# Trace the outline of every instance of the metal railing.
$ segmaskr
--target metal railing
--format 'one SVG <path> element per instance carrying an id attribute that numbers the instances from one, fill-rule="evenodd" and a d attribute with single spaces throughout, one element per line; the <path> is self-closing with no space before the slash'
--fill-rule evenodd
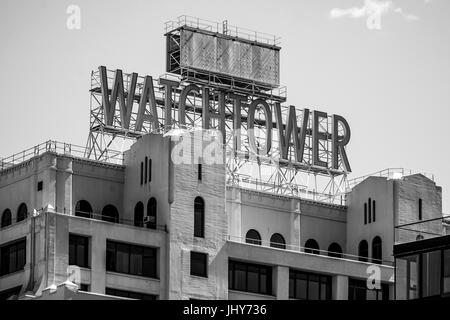
<path id="1" fill-rule="evenodd" d="M 416 174 L 421 174 L 430 179 L 434 182 L 434 174 L 426 173 L 427 172 L 414 171 L 409 169 L 401 168 L 389 168 L 370 174 L 359 177 L 353 179 L 349 179 L 348 182 L 349 190 L 366 179 L 373 176 L 378 177 L 384 177 L 388 179 L 399 179 L 405 176 Z"/>
<path id="2" fill-rule="evenodd" d="M 146 228 L 150 229 L 163 231 L 168 232 L 167 225 L 162 225 L 151 223 L 150 222 L 146 223 L 144 221 L 140 222 L 135 221 L 130 219 L 118 218 L 110 216 L 107 216 L 98 211 L 88 212 L 76 210 L 74 214 L 75 217 L 90 219 L 97 220 L 131 226 L 135 227 Z"/>
<path id="3" fill-rule="evenodd" d="M 176 21 L 169 21 L 165 22 L 165 33 L 167 33 L 184 26 L 217 33 L 221 33 L 230 36 L 256 42 L 277 46 L 281 44 L 281 38 L 271 34 L 259 32 L 253 30 L 230 25 L 229 26 L 226 20 L 221 23 L 196 17 L 185 15 L 180 15 Z"/>
<path id="4" fill-rule="evenodd" d="M 345 195 L 332 195 L 311 190 L 310 190 L 305 186 L 299 185 L 292 183 L 279 184 L 274 182 L 270 184 L 259 179 L 251 178 L 250 176 L 242 175 L 235 175 L 233 176 L 229 176 L 227 182 L 227 186 L 240 188 L 283 195 L 299 197 L 302 199 L 325 203 L 335 205 L 345 205 Z"/>
<path id="5" fill-rule="evenodd" d="M 48 152 L 75 157 L 82 158 L 86 159 L 86 155 L 87 149 L 84 147 L 72 144 L 65 143 L 52 140 L 49 140 L 45 142 L 37 145 L 33 147 L 5 158 L 0 158 L 0 171 L 14 166 L 41 155 Z M 123 163 L 123 154 L 118 151 L 110 151 L 110 155 L 108 159 L 102 162 L 112 163 L 111 164 Z"/>
<path id="6" fill-rule="evenodd" d="M 443 215 L 440 217 L 430 219 L 417 221 L 413 221 L 406 223 L 401 224 L 394 227 L 395 231 L 395 244 L 398 244 L 440 237 L 450 234 L 450 215 Z"/>
<path id="7" fill-rule="evenodd" d="M 274 249 L 280 250 L 284 250 L 294 252 L 308 254 L 312 254 L 321 256 L 325 256 L 328 258 L 333 258 L 347 260 L 356 261 L 369 264 L 377 264 L 387 266 L 393 266 L 395 261 L 384 260 L 380 260 L 370 261 L 374 259 L 372 259 L 365 257 L 343 253 L 311 248 L 304 247 L 295 245 L 285 244 L 276 243 L 262 240 L 248 239 L 241 237 L 228 235 L 226 240 L 233 242 L 265 247 L 270 247 Z"/>

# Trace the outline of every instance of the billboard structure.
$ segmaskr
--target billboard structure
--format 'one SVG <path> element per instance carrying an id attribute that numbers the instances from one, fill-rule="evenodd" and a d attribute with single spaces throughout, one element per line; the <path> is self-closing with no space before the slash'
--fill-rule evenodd
<path id="1" fill-rule="evenodd" d="M 86 156 L 98 160 L 108 160 L 118 149 L 123 150 L 141 136 L 150 132 L 164 134 L 176 128 L 191 129 L 199 128 L 220 130 L 223 134 L 226 153 L 228 185 L 340 204 L 348 185 L 347 175 L 351 170 L 345 149 L 350 139 L 350 129 L 345 119 L 338 115 L 328 115 L 324 112 L 281 105 L 286 101 L 286 88 L 279 85 L 279 38 L 229 26 L 226 22 L 220 24 L 182 15 L 177 21 L 166 23 L 166 75 L 154 80 L 151 76 L 140 76 L 136 73 L 126 74 L 119 70 L 111 70 L 101 67 L 91 73 L 91 123 Z"/>

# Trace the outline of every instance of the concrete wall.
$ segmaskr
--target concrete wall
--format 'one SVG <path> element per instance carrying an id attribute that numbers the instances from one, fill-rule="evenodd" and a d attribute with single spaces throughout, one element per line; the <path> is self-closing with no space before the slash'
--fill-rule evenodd
<path id="1" fill-rule="evenodd" d="M 368 241 L 369 251 L 369 257 L 372 257 L 372 241 L 378 235 L 382 240 L 382 259 L 386 261 L 393 261 L 392 253 L 394 242 L 394 180 L 388 180 L 382 177 L 370 177 L 365 180 L 353 188 L 353 190 L 348 194 L 347 201 L 348 208 L 347 213 L 347 252 L 353 255 L 358 255 L 358 249 L 359 243 L 363 240 Z M 368 203 L 369 198 L 376 203 L 376 218 L 375 222 L 364 224 L 364 203 Z"/>

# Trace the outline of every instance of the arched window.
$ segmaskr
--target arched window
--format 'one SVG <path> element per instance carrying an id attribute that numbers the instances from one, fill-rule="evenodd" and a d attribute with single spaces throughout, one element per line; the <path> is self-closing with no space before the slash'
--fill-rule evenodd
<path id="1" fill-rule="evenodd" d="M 105 206 L 102 211 L 102 220 L 105 221 L 116 223 L 120 222 L 119 221 L 119 215 L 118 211 L 115 206 L 109 204 Z"/>
<path id="2" fill-rule="evenodd" d="M 205 211 L 205 207 L 204 200 L 200 197 L 196 197 L 194 201 L 194 236 L 197 237 L 204 237 Z"/>
<path id="3" fill-rule="evenodd" d="M 332 257 L 341 258 L 342 258 L 342 250 L 341 246 L 337 243 L 333 242 L 328 248 L 328 256 Z"/>
<path id="4" fill-rule="evenodd" d="M 3 213 L 2 212 L 1 223 L 1 228 L 11 225 L 12 221 L 12 217 L 11 212 L 9 209 L 5 209 Z"/>
<path id="5" fill-rule="evenodd" d="M 359 261 L 368 262 L 368 244 L 366 240 L 362 240 L 359 244 L 358 251 Z"/>
<path id="6" fill-rule="evenodd" d="M 382 260 L 382 241 L 380 237 L 378 236 L 377 236 L 373 239 L 372 244 L 372 262 L 374 263 L 381 264 Z"/>
<path id="7" fill-rule="evenodd" d="M 284 237 L 280 234 L 278 233 L 276 233 L 272 235 L 270 239 L 270 246 L 276 248 L 282 249 L 286 249 L 286 245 Z"/>
<path id="8" fill-rule="evenodd" d="M 89 202 L 85 200 L 81 200 L 77 202 L 75 208 L 75 216 L 83 217 L 88 218 L 92 218 L 92 208 Z"/>
<path id="9" fill-rule="evenodd" d="M 142 202 L 139 201 L 136 205 L 134 211 L 134 226 L 141 227 L 143 227 L 144 209 L 144 206 Z"/>
<path id="10" fill-rule="evenodd" d="M 27 217 L 27 211 L 28 213 L 27 207 L 25 203 L 21 203 L 19 207 L 17 213 L 17 222 L 19 222 L 26 219 Z"/>
<path id="11" fill-rule="evenodd" d="M 316 240 L 312 239 L 310 239 L 306 241 L 305 246 L 305 252 L 307 253 L 320 254 L 319 247 L 319 246 Z"/>
<path id="12" fill-rule="evenodd" d="M 424 239 L 423 235 L 419 235 L 416 237 L 416 241 L 419 241 Z"/>
<path id="13" fill-rule="evenodd" d="M 147 204 L 147 218 L 148 216 L 147 228 L 152 229 L 156 229 L 157 219 L 157 202 L 155 198 L 153 197 L 151 198 L 150 198 Z"/>
<path id="14" fill-rule="evenodd" d="M 246 243 L 258 245 L 261 245 L 261 237 L 257 230 L 251 229 L 247 232 L 246 236 L 246 240 L 245 238 Z"/>

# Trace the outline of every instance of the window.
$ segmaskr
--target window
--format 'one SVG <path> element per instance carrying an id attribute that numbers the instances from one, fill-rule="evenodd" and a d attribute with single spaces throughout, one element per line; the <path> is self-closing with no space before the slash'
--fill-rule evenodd
<path id="1" fill-rule="evenodd" d="M 198 164 L 198 180 L 201 181 L 202 179 L 202 164 Z"/>
<path id="2" fill-rule="evenodd" d="M 375 222 L 376 220 L 376 202 L 374 199 L 372 202 L 372 221 Z"/>
<path id="3" fill-rule="evenodd" d="M 27 213 L 27 207 L 25 203 L 21 203 L 19 207 L 17 213 L 17 222 L 18 222 L 22 221 L 26 219 L 28 214 Z"/>
<path id="4" fill-rule="evenodd" d="M 448 249 L 443 251 L 443 263 L 444 267 L 443 276 L 444 277 L 443 282 L 443 290 L 444 294 L 446 294 L 450 293 L 450 249 Z"/>
<path id="5" fill-rule="evenodd" d="M 26 262 L 26 241 L 24 238 L 23 240 L 19 240 L 9 244 L 4 245 L 0 249 L 0 261 L 1 265 L 0 270 L 0 276 L 1 276 L 23 270 Z"/>
<path id="6" fill-rule="evenodd" d="M 306 241 L 305 246 L 305 250 L 304 248 L 305 253 L 320 254 L 319 246 L 316 240 L 312 239 L 310 239 Z"/>
<path id="7" fill-rule="evenodd" d="M 194 201 L 194 237 L 204 237 L 205 229 L 204 224 L 205 226 L 205 207 L 204 200 L 200 197 L 196 197 Z"/>
<path id="8" fill-rule="evenodd" d="M 79 291 L 83 291 L 87 292 L 91 291 L 89 289 L 89 285 L 87 284 L 80 284 L 79 289 Z"/>
<path id="9" fill-rule="evenodd" d="M 148 176 L 148 182 L 151 182 L 152 178 L 152 159 L 149 159 L 148 162 L 149 169 Z"/>
<path id="10" fill-rule="evenodd" d="M 359 280 L 349 278 L 349 286 L 348 293 L 349 295 L 348 300 L 389 300 L 389 288 L 388 284 L 381 283 L 381 289 L 368 289 L 366 280 Z"/>
<path id="11" fill-rule="evenodd" d="M 284 249 L 286 248 L 285 240 L 283 236 L 281 234 L 277 233 L 274 233 L 270 239 L 270 246 L 275 248 Z"/>
<path id="12" fill-rule="evenodd" d="M 229 260 L 229 289 L 234 290 L 268 295 L 272 295 L 272 267 L 268 266 L 240 262 Z"/>
<path id="13" fill-rule="evenodd" d="M 9 209 L 5 209 L 2 214 L 1 221 L 1 228 L 7 227 L 8 226 L 12 224 L 12 220 L 11 211 Z"/>
<path id="14" fill-rule="evenodd" d="M 374 263 L 381 264 L 382 260 L 382 241 L 380 237 L 378 236 L 377 236 L 373 239 L 372 244 L 372 262 Z"/>
<path id="15" fill-rule="evenodd" d="M 145 157 L 145 172 L 144 179 L 144 183 L 147 184 L 148 172 L 148 157 Z"/>
<path id="16" fill-rule="evenodd" d="M 371 198 L 369 198 L 368 201 L 368 221 L 369 225 L 372 221 L 370 220 L 372 220 L 371 213 L 371 208 L 372 204 L 371 202 Z"/>
<path id="17" fill-rule="evenodd" d="M 358 251 L 359 261 L 366 262 L 368 262 L 368 244 L 366 240 L 361 240 L 359 244 Z"/>
<path id="18" fill-rule="evenodd" d="M 364 223 L 366 226 L 367 222 L 367 203 L 364 203 Z"/>
<path id="19" fill-rule="evenodd" d="M 157 221 L 157 202 L 155 198 L 153 197 L 151 198 L 150 198 L 147 204 L 147 215 L 149 220 L 148 220 L 147 224 L 147 228 L 152 229 L 156 229 Z"/>
<path id="20" fill-rule="evenodd" d="M 42 191 L 43 189 L 43 181 L 39 181 L 37 185 L 37 191 Z"/>
<path id="21" fill-rule="evenodd" d="M 144 179 L 143 174 L 143 167 L 144 165 L 142 161 L 140 164 L 140 184 L 143 185 L 143 177 Z"/>
<path id="22" fill-rule="evenodd" d="M 421 297 L 426 297 L 437 296 L 441 294 L 441 250 L 438 250 L 430 252 L 422 253 L 421 256 L 422 261 L 421 266 L 421 283 L 422 281 L 421 288 L 422 292 Z"/>
<path id="23" fill-rule="evenodd" d="M 153 248 L 116 242 L 110 241 L 108 239 L 107 243 L 106 266 L 106 270 L 116 272 L 130 274 L 152 278 L 156 278 L 157 262 L 157 256 L 156 258 L 157 249 Z"/>
<path id="24" fill-rule="evenodd" d="M 251 229 L 247 232 L 245 241 L 250 244 L 261 245 L 261 237 L 258 231 L 254 230 L 255 229 Z"/>
<path id="25" fill-rule="evenodd" d="M 76 265 L 80 267 L 89 268 L 89 238 L 87 237 L 71 234 L 69 236 L 69 265 Z"/>
<path id="26" fill-rule="evenodd" d="M 333 242 L 335 243 L 330 244 L 330 245 L 328 248 L 328 256 L 332 257 L 341 258 L 342 258 L 342 250 L 341 246 L 337 243 Z"/>
<path id="27" fill-rule="evenodd" d="M 422 200 L 423 199 L 419 198 L 419 220 L 422 220 Z"/>
<path id="28" fill-rule="evenodd" d="M 80 217 L 91 218 L 92 218 L 92 208 L 89 202 L 85 200 L 81 200 L 77 202 L 75 209 L 75 215 Z"/>
<path id="29" fill-rule="evenodd" d="M 0 292 L 0 301 L 11 299 L 16 299 L 18 295 L 19 295 L 22 288 L 22 286 L 17 286 L 19 287 L 14 287 Z"/>
<path id="30" fill-rule="evenodd" d="M 190 274 L 195 276 L 206 277 L 207 277 L 207 275 L 208 255 L 204 253 L 195 252 L 191 251 L 190 256 L 191 261 L 190 266 Z"/>
<path id="31" fill-rule="evenodd" d="M 119 223 L 119 214 L 115 206 L 109 204 L 104 207 L 102 211 L 102 220 L 105 221 L 116 223 Z"/>
<path id="32" fill-rule="evenodd" d="M 308 273 L 290 269 L 289 272 L 289 298 L 299 299 L 304 300 L 331 300 L 331 277 L 312 273 Z"/>
<path id="33" fill-rule="evenodd" d="M 111 288 L 106 287 L 108 288 L 105 288 L 105 294 L 109 295 L 122 297 L 134 299 L 145 300 L 155 300 L 157 299 L 157 295 L 146 294 L 142 293 L 128 291 Z"/>
<path id="34" fill-rule="evenodd" d="M 138 202 L 135 207 L 134 212 L 134 226 L 141 227 L 143 227 L 144 209 L 144 206 L 142 202 Z"/>

